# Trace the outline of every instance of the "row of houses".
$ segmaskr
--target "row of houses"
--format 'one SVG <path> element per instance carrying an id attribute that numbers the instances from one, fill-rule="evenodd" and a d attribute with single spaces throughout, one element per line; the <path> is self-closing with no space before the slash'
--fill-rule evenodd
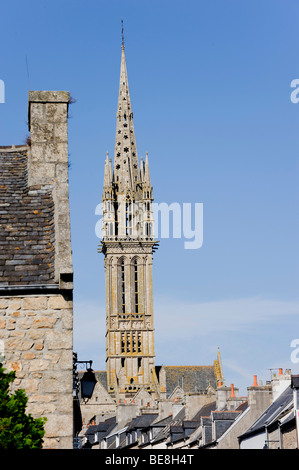
<path id="1" fill-rule="evenodd" d="M 172 408 L 168 408 L 171 412 L 165 415 L 159 406 L 141 409 L 139 415 L 128 419 L 126 423 L 123 416 L 128 416 L 128 405 L 121 407 L 115 415 L 98 420 L 94 417 L 82 433 L 82 447 L 96 449 L 251 449 L 291 449 L 298 448 L 298 441 L 296 421 L 296 415 L 299 402 L 297 395 L 299 387 L 299 375 L 292 375 L 290 370 L 283 371 L 279 368 L 279 373 L 264 385 L 256 383 L 258 377 L 254 376 L 253 385 L 247 388 L 248 396 L 239 396 L 239 391 L 232 383 L 230 387 L 220 384 L 204 405 L 199 406 L 191 415 L 186 398 L 180 400 L 178 390 L 172 400 Z"/>

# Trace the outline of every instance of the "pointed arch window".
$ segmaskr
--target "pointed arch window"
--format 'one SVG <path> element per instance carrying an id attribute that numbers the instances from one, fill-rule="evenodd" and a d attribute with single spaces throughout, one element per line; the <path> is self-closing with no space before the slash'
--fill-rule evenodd
<path id="1" fill-rule="evenodd" d="M 146 222 L 145 225 L 145 235 L 149 237 L 153 236 L 152 235 L 152 223 L 148 222 Z"/>
<path id="2" fill-rule="evenodd" d="M 132 202 L 129 197 L 128 199 L 127 197 L 126 204 L 126 235 L 129 235 L 129 237 L 132 233 L 132 229 L 133 213 L 132 215 L 133 206 Z"/>
<path id="3" fill-rule="evenodd" d="M 118 297 L 119 301 L 119 312 L 122 313 L 126 313 L 126 304 L 125 287 L 126 289 L 125 280 L 125 265 L 124 258 L 119 259 L 118 270 L 118 279 L 119 279 L 118 283 L 119 287 L 119 293 Z"/>
<path id="4" fill-rule="evenodd" d="M 137 349 L 138 353 L 141 353 L 142 351 L 142 337 L 141 332 L 138 332 L 137 339 Z"/>
<path id="5" fill-rule="evenodd" d="M 139 282 L 138 263 L 137 258 L 135 258 L 133 262 L 133 271 L 134 299 L 134 312 L 137 313 L 139 312 Z"/>

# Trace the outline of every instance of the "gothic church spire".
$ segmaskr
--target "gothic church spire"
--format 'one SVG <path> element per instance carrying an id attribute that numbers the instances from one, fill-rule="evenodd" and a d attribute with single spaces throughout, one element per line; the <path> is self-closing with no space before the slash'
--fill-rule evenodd
<path id="1" fill-rule="evenodd" d="M 117 115 L 115 148 L 114 169 L 114 175 L 116 184 L 118 184 L 120 192 L 125 193 L 134 191 L 139 180 L 139 168 L 133 118 L 133 114 L 131 105 L 125 55 L 124 40 L 122 34 L 122 50 L 120 76 Z"/>

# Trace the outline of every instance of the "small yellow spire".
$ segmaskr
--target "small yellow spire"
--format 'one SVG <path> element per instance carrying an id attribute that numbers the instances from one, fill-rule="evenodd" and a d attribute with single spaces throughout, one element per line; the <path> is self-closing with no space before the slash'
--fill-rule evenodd
<path id="1" fill-rule="evenodd" d="M 220 349 L 218 346 L 217 358 L 214 362 L 214 368 L 216 376 L 217 381 L 222 381 L 220 382 L 224 383 L 224 377 L 223 373 L 221 357 L 220 353 Z"/>

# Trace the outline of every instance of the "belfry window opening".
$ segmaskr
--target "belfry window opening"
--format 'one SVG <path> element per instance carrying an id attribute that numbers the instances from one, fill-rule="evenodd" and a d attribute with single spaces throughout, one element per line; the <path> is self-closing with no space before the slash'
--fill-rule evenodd
<path id="1" fill-rule="evenodd" d="M 125 270 L 124 261 L 123 259 L 120 267 L 121 273 L 121 307 L 122 313 L 125 313 Z"/>
<path id="2" fill-rule="evenodd" d="M 138 284 L 139 286 L 138 277 L 138 268 L 137 259 L 135 259 L 133 269 L 134 267 L 134 293 L 135 309 L 135 313 L 138 313 L 139 307 L 139 299 Z"/>
<path id="3" fill-rule="evenodd" d="M 132 205 L 130 200 L 128 199 L 126 202 L 126 215 L 125 213 L 126 219 L 126 235 L 131 235 L 132 233 Z"/>

